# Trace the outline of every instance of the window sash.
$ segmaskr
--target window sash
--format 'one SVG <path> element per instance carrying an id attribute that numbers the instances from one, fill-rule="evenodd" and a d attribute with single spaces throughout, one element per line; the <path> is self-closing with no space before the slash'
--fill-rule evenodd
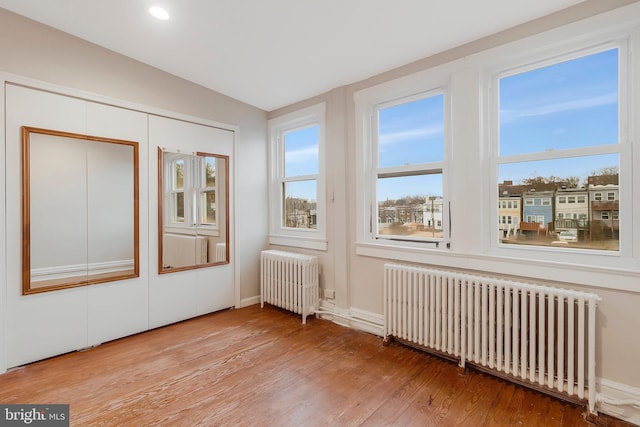
<path id="1" fill-rule="evenodd" d="M 491 99 L 490 104 L 491 127 L 490 136 L 492 148 L 489 152 L 491 168 L 492 186 L 497 186 L 501 179 L 511 179 L 496 173 L 502 165 L 561 159 L 582 158 L 603 155 L 615 155 L 618 160 L 617 165 L 619 174 L 621 207 L 631 200 L 631 191 L 629 179 L 625 174 L 630 172 L 631 144 L 626 135 L 627 129 L 625 125 L 628 119 L 627 102 L 628 72 L 626 40 L 621 39 L 616 41 L 574 51 L 568 54 L 548 55 L 547 60 L 537 61 L 528 61 L 526 65 L 512 67 L 505 71 L 499 71 L 493 74 L 490 86 Z M 616 143 L 542 151 L 535 151 L 516 154 L 500 155 L 500 143 L 499 139 L 500 119 L 498 100 L 499 80 L 506 76 L 511 76 L 568 60 L 608 50 L 617 48 L 618 56 L 618 73 L 617 77 L 618 87 L 618 119 L 617 123 L 618 135 Z M 567 253 L 567 259 L 577 259 L 587 252 L 576 252 L 575 248 L 561 246 L 517 245 L 504 244 L 500 238 L 493 237 L 488 245 L 505 253 L 511 253 L 515 250 L 537 251 L 541 259 L 547 259 L 546 251 Z M 595 248 L 585 248 L 589 255 L 615 255 L 629 257 L 632 240 L 620 233 L 617 248 L 602 250 Z M 578 196 L 573 199 L 557 199 L 556 204 L 568 203 L 591 206 L 587 196 Z M 589 193 L 591 200 L 598 202 L 604 200 L 602 192 Z M 632 225 L 630 221 L 620 221 L 621 227 L 630 232 Z M 533 205 L 532 201 L 525 199 L 524 205 L 528 210 Z M 564 218 L 570 218 L 572 214 L 567 214 Z M 575 251 L 575 255 L 568 254 Z M 611 166 L 603 164 L 602 167 Z"/>

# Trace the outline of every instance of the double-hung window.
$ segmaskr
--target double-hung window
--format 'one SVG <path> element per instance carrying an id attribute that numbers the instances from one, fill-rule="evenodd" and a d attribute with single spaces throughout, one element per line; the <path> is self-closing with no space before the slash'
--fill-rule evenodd
<path id="1" fill-rule="evenodd" d="M 443 184 L 445 153 L 444 128 L 445 95 L 441 90 L 377 105 L 373 118 L 374 126 L 374 164 L 372 176 L 374 182 L 375 202 L 372 214 L 374 218 L 375 228 L 371 230 L 374 237 L 380 240 L 410 240 L 419 242 L 426 241 L 442 241 L 445 231 L 443 227 Z"/>
<path id="2" fill-rule="evenodd" d="M 197 156 L 175 152 L 166 152 L 162 155 L 169 161 L 164 162 L 164 176 L 169 178 L 168 187 L 170 192 L 164 214 L 168 220 L 165 225 L 171 232 L 181 234 L 192 234 L 196 232 L 202 234 L 216 235 L 218 231 L 218 190 L 216 164 L 216 157 Z"/>
<path id="3" fill-rule="evenodd" d="M 449 155 L 449 96 L 447 83 L 449 76 L 444 69 L 443 74 L 417 75 L 411 78 L 367 90 L 356 94 L 356 113 L 363 126 L 356 129 L 357 157 L 357 168 L 356 172 L 358 221 L 358 253 L 367 254 L 382 250 L 386 251 L 385 256 L 404 258 L 401 254 L 406 247 L 409 252 L 419 249 L 447 248 L 449 241 L 449 203 L 446 192 Z"/>
<path id="4" fill-rule="evenodd" d="M 324 250 L 326 249 L 325 224 L 324 132 L 324 124 L 325 104 L 323 103 L 270 120 L 269 124 L 271 141 L 270 146 L 270 243 Z"/>
<path id="5" fill-rule="evenodd" d="M 607 220 L 627 201 L 624 196 L 630 196 L 630 188 L 623 188 L 630 173 L 630 145 L 625 139 L 627 110 L 626 97 L 627 90 L 626 47 L 624 41 L 610 43 L 532 61 L 496 74 L 493 80 L 494 118 L 494 162 L 497 179 L 494 187 L 503 190 L 506 183 L 513 184 L 512 192 L 521 191 L 522 197 L 545 193 L 541 206 L 525 198 L 522 214 L 523 220 L 540 222 L 546 233 L 524 228 L 517 234 L 497 237 L 498 244 L 504 248 L 533 248 L 567 252 L 618 253 L 622 252 L 621 229 L 631 225 L 629 211 L 620 208 L 620 221 Z M 560 242 L 558 237 L 562 231 L 573 231 L 578 237 L 577 242 Z M 589 196 L 577 196 L 581 204 L 576 204 L 576 196 L 559 196 L 564 191 L 582 191 Z M 571 220 L 565 218 L 584 218 Z"/>

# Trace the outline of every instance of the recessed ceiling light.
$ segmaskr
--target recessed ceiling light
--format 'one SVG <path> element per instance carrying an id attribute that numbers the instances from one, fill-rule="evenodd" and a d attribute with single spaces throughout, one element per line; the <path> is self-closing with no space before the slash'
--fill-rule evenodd
<path id="1" fill-rule="evenodd" d="M 149 13 L 156 18 L 160 20 L 168 20 L 169 18 L 169 14 L 166 10 L 161 7 L 157 6 L 154 6 L 149 9 Z"/>

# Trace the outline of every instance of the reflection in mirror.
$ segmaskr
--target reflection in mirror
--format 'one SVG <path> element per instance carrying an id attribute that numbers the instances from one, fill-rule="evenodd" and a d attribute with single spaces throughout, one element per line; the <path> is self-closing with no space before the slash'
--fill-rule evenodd
<path id="1" fill-rule="evenodd" d="M 228 156 L 206 153 L 198 153 L 192 154 L 158 149 L 159 190 L 159 273 L 166 273 L 229 263 Z"/>
<path id="2" fill-rule="evenodd" d="M 22 127 L 22 134 L 22 221 L 23 295 L 136 277 L 139 275 L 138 198 L 138 143 L 134 142 L 36 128 Z"/>

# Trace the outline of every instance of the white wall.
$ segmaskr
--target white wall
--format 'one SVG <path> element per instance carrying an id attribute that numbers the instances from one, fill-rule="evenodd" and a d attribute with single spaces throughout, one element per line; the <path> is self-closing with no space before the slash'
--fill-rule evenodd
<path id="1" fill-rule="evenodd" d="M 454 230 L 452 250 L 445 253 L 432 252 L 416 255 L 412 261 L 418 263 L 492 272 L 534 279 L 542 283 L 550 283 L 557 278 L 565 287 L 596 292 L 603 298 L 598 306 L 597 357 L 597 377 L 620 393 L 617 397 L 627 397 L 640 403 L 640 372 L 637 368 L 637 356 L 640 352 L 640 342 L 637 331 L 640 324 L 640 275 L 636 272 L 604 270 L 599 272 L 587 269 L 556 267 L 551 264 L 533 264 L 525 259 L 515 260 L 498 259 L 485 256 L 483 219 L 481 215 L 467 215 L 483 206 L 483 171 L 481 162 L 483 133 L 481 106 L 482 59 L 471 57 L 479 53 L 527 38 L 534 38 L 523 49 L 533 49 L 540 41 L 536 35 L 609 11 L 636 2 L 632 1 L 615 1 L 609 2 L 587 1 L 574 7 L 399 68 L 269 113 L 269 120 L 320 102 L 327 102 L 327 157 L 337 159 L 329 164 L 327 189 L 336 191 L 336 200 L 327 213 L 329 249 L 325 252 L 304 251 L 319 255 L 323 266 L 323 287 L 336 289 L 336 298 L 324 303 L 351 318 L 350 325 L 365 328 L 357 319 L 370 320 L 377 324 L 382 321 L 383 265 L 390 260 L 380 253 L 375 256 L 366 256 L 358 253 L 356 191 L 356 124 L 354 94 L 359 91 L 420 73 L 462 59 L 461 66 L 451 75 L 454 152 L 456 170 L 450 170 L 451 187 L 456 189 L 452 196 Z M 640 423 L 640 412 L 628 406 L 614 407 L 607 407 L 608 412 L 620 416 L 626 411 L 631 411 L 630 419 Z M 621 16 L 638 16 L 638 7 L 631 11 L 619 12 Z M 611 283 L 628 290 L 610 290 Z"/>

